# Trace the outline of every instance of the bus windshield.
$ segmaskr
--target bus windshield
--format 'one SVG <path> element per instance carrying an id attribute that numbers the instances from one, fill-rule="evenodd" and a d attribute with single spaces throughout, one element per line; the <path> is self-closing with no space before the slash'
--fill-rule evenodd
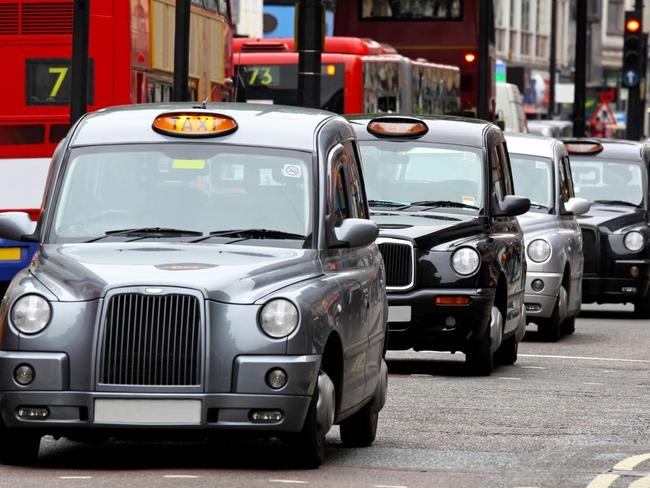
<path id="1" fill-rule="evenodd" d="M 236 68 L 239 86 L 237 101 L 252 103 L 259 103 L 289 105 L 298 105 L 298 64 L 260 64 L 240 65 Z M 340 114 L 344 113 L 344 64 L 323 64 L 321 82 L 321 108 Z"/>
<path id="2" fill-rule="evenodd" d="M 416 202 L 441 202 L 436 206 L 455 207 L 475 212 L 483 206 L 483 174 L 482 153 L 480 149 L 471 147 L 424 143 L 420 142 L 360 141 L 367 194 L 371 206 L 394 207 L 412 204 Z"/>
<path id="3" fill-rule="evenodd" d="M 361 19 L 378 19 L 376 18 L 395 20 L 462 20 L 462 0 L 362 0 L 360 4 L 361 8 Z"/>
<path id="4" fill-rule="evenodd" d="M 571 167 L 573 175 L 575 193 L 577 197 L 584 198 L 594 203 L 624 202 L 633 206 L 642 206 L 644 202 L 643 191 L 643 171 L 640 164 L 591 158 L 589 159 L 572 156 L 571 161 Z"/>

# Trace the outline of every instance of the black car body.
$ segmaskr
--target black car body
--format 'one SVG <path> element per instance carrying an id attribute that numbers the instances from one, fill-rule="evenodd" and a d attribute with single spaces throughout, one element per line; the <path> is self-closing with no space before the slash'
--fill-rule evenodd
<path id="1" fill-rule="evenodd" d="M 633 303 L 638 316 L 650 317 L 650 231 L 648 209 L 648 178 L 650 163 L 650 146 L 629 141 L 595 140 L 565 140 L 570 153 L 576 195 L 592 202 L 591 210 L 578 218 L 582 231 L 584 255 L 583 303 Z"/>
<path id="2" fill-rule="evenodd" d="M 386 265 L 389 312 L 389 349 L 464 351 L 472 370 L 479 374 L 490 374 L 496 359 L 504 365 L 516 362 L 518 344 L 525 332 L 524 296 L 526 267 L 522 231 L 516 216 L 527 211 L 530 204 L 528 199 L 513 196 L 513 187 L 508 154 L 503 133 L 494 125 L 482 121 L 449 117 L 374 117 L 366 115 L 349 117 L 359 140 L 367 192 L 371 207 L 371 217 L 380 227 L 379 247 Z"/>

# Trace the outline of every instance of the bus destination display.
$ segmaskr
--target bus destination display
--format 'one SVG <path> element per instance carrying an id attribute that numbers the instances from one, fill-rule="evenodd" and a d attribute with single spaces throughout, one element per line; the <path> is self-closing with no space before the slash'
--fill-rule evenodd
<path id="1" fill-rule="evenodd" d="M 69 105 L 71 100 L 71 59 L 26 59 L 26 105 Z M 93 60 L 89 59 L 88 102 L 91 106 L 94 102 L 94 69 Z"/>

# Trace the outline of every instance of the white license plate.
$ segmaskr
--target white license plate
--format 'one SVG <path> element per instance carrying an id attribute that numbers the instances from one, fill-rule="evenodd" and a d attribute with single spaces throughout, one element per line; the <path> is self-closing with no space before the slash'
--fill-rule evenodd
<path id="1" fill-rule="evenodd" d="M 96 399 L 94 406 L 94 423 L 99 424 L 151 425 L 199 425 L 201 420 L 201 400 L 131 399 Z"/>
<path id="2" fill-rule="evenodd" d="M 411 322 L 411 306 L 389 306 L 388 322 L 394 323 L 397 322 Z"/>

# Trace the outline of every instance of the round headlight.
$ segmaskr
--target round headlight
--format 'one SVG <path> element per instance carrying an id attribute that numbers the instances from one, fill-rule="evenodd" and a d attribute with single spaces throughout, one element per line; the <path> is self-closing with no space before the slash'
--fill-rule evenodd
<path id="1" fill-rule="evenodd" d="M 276 338 L 282 338 L 291 334 L 297 328 L 299 321 L 299 314 L 295 305 L 287 299 L 275 299 L 265 304 L 259 315 L 259 323 L 262 330 L 271 337 Z"/>
<path id="2" fill-rule="evenodd" d="M 528 246 L 528 256 L 532 261 L 537 263 L 541 263 L 549 259 L 551 252 L 551 246 L 546 240 L 542 239 L 536 239 L 531 242 Z"/>
<path id="3" fill-rule="evenodd" d="M 11 319 L 13 324 L 21 333 L 28 334 L 35 334 L 41 332 L 49 323 L 51 316 L 51 308 L 49 302 L 44 298 L 38 295 L 25 295 L 17 300 L 14 304 L 11 311 Z"/>
<path id="4" fill-rule="evenodd" d="M 471 248 L 461 248 L 452 255 L 451 263 L 454 270 L 461 275 L 470 275 L 477 271 L 480 265 L 480 257 L 477 251 Z"/>
<path id="5" fill-rule="evenodd" d="M 625 235 L 624 240 L 624 244 L 627 249 L 632 252 L 637 252 L 643 249 L 644 245 L 645 245 L 645 241 L 644 237 L 642 233 L 638 231 L 631 231 Z"/>

